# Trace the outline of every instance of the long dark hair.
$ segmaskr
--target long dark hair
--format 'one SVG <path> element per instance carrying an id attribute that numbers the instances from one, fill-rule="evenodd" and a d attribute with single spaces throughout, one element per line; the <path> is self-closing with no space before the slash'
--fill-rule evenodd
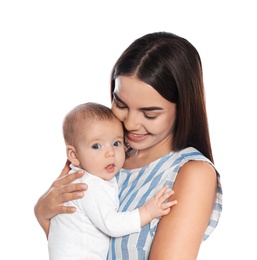
<path id="1" fill-rule="evenodd" d="M 211 147 L 207 117 L 201 60 L 198 52 L 190 42 L 183 38 L 171 33 L 165 32 L 156 32 L 141 37 L 134 41 L 122 54 L 114 65 L 111 75 L 111 99 L 115 88 L 115 79 L 119 76 L 137 76 L 138 79 L 150 85 L 163 97 L 167 100 L 176 104 L 177 113 L 172 144 L 174 150 L 179 150 L 191 146 L 193 146 L 214 163 Z"/>

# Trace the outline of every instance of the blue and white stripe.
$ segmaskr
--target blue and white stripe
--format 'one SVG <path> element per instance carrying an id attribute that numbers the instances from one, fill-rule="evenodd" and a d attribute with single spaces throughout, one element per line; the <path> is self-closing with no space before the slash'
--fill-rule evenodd
<path id="1" fill-rule="evenodd" d="M 119 187 L 119 192 L 120 206 L 119 211 L 130 211 L 143 205 L 146 200 L 154 196 L 160 188 L 167 184 L 172 189 L 174 181 L 175 181 L 179 170 L 187 161 L 198 160 L 205 161 L 211 164 L 213 164 L 198 151 L 194 148 L 190 147 L 177 152 L 172 152 L 144 167 L 130 170 L 122 169 L 118 175 L 117 173 L 117 179 Z M 142 228 L 140 233 L 135 233 L 125 236 L 117 238 L 112 238 L 109 251 L 108 259 L 118 260 L 119 259 L 133 260 L 140 259 L 138 260 L 148 259 L 148 256 L 157 225 L 160 219 L 154 219 L 152 222 Z M 216 195 L 216 199 L 212 214 L 209 223 L 204 235 L 203 240 L 206 240 L 216 227 L 218 223 L 222 209 L 222 192 L 219 173 L 217 171 L 218 185 Z"/>

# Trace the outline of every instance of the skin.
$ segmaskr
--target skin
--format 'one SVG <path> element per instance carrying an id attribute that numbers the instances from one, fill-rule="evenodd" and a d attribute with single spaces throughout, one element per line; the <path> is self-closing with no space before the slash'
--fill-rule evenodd
<path id="1" fill-rule="evenodd" d="M 203 235 L 206 229 L 212 210 L 215 197 L 216 187 L 216 175 L 212 167 L 208 164 L 204 162 L 199 162 L 193 161 L 185 164 L 181 169 L 178 175 L 173 188 L 175 193 L 174 198 L 178 200 L 178 205 L 171 209 L 170 213 L 162 218 L 159 223 L 155 237 L 152 246 L 149 260 L 161 259 L 164 260 L 195 260 L 197 257 Z"/>
<path id="2" fill-rule="evenodd" d="M 115 119 L 115 121 L 113 120 L 97 121 L 95 124 L 93 121 L 88 124 L 81 126 L 76 137 L 76 142 L 75 147 L 70 145 L 66 145 L 67 158 L 76 166 L 81 168 L 94 175 L 107 181 L 111 180 L 122 167 L 124 163 L 125 159 L 125 154 L 124 137 L 122 125 L 119 120 Z"/>
<path id="3" fill-rule="evenodd" d="M 70 145 L 66 146 L 67 157 L 75 166 L 79 167 L 96 176 L 104 180 L 109 181 L 113 178 L 122 167 L 124 163 L 125 159 L 124 130 L 121 123 L 122 122 L 115 118 L 116 119 L 100 121 L 91 119 L 89 123 L 80 124 L 80 126 L 76 133 L 75 143 L 75 147 Z M 139 208 L 141 228 L 155 218 L 168 214 L 171 206 L 176 204 L 176 201 L 165 202 L 175 192 L 173 191 L 166 192 L 169 186 L 165 186 L 157 193 L 155 197 L 147 201 L 146 204 Z"/>
<path id="4" fill-rule="evenodd" d="M 150 259 L 162 260 L 183 259 L 187 260 L 196 259 L 204 232 L 205 232 L 213 207 L 216 194 L 216 174 L 214 168 L 207 163 L 194 161 L 185 164 L 181 169 L 175 182 L 173 189 L 175 193 L 173 198 L 178 201 L 177 207 L 172 207 L 170 213 L 162 218 L 159 223 L 155 237 L 151 248 Z M 139 151 L 125 161 L 124 168 L 134 168 L 141 167 L 166 154 L 172 150 L 171 139 L 172 141 L 172 131 L 176 116 L 176 106 L 162 97 L 161 95 L 150 86 L 134 77 L 126 77 L 122 76 L 117 79 L 112 109 L 115 115 L 123 122 L 127 132 L 128 141 L 131 146 Z"/>
<path id="5" fill-rule="evenodd" d="M 133 77 L 127 77 L 121 76 L 116 79 L 116 87 L 114 93 L 114 99 L 112 103 L 112 111 L 123 123 L 126 129 L 126 134 L 129 145 L 138 151 L 125 161 L 124 168 L 131 169 L 145 166 L 146 165 L 172 151 L 172 147 L 171 143 L 173 126 L 176 116 L 176 105 L 166 100 L 155 90 L 149 85 Z"/>
<path id="6" fill-rule="evenodd" d="M 170 210 L 169 214 L 161 218 L 153 242 L 149 258 L 151 260 L 191 260 L 196 259 L 205 230 L 207 226 L 212 211 L 216 193 L 217 180 L 214 168 L 207 163 L 199 161 L 193 161 L 185 164 L 180 170 L 173 187 L 175 193 L 171 199 L 177 200 L 178 204 Z M 136 150 L 131 157 L 126 160 L 123 168 L 131 169 L 144 166 L 172 151 L 173 126 L 176 118 L 176 105 L 166 100 L 156 91 L 149 85 L 139 80 L 135 77 L 120 76 L 116 80 L 116 85 L 114 97 L 112 104 L 112 111 L 124 124 L 127 131 L 127 138 L 130 145 Z M 45 203 L 40 203 L 35 206 L 35 213 L 46 234 L 48 234 L 49 222 L 49 209 L 41 208 L 48 203 L 53 207 L 50 214 L 69 213 L 73 212 L 74 208 L 67 208 L 63 207 L 63 202 L 74 199 L 80 198 L 87 187 L 80 184 L 67 185 L 72 181 L 81 176 L 79 172 L 67 177 L 68 168 L 67 163 L 59 178 L 53 183 L 52 187 L 59 187 L 53 190 L 54 196 L 50 196 L 52 201 L 47 197 L 43 195 L 39 200 L 45 200 Z"/>

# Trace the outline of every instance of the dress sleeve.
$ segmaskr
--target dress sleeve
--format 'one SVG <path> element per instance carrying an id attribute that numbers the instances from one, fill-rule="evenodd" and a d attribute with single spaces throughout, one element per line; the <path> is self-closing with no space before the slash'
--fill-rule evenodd
<path id="1" fill-rule="evenodd" d="M 80 208 L 87 216 L 94 225 L 104 233 L 112 237 L 117 237 L 126 235 L 132 233 L 138 232 L 141 230 L 140 223 L 140 216 L 138 208 L 132 211 L 122 212 L 117 211 L 119 206 L 117 194 L 116 189 L 113 185 L 100 179 L 96 178 L 90 178 L 86 180 L 88 188 L 84 195 L 83 199 L 77 201 Z"/>

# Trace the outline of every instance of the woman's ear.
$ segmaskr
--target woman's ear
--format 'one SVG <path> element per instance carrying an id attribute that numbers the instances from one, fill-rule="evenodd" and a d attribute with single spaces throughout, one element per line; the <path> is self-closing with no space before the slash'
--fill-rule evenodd
<path id="1" fill-rule="evenodd" d="M 80 164 L 80 163 L 77 157 L 75 148 L 73 146 L 69 145 L 67 145 L 66 148 L 66 152 L 68 160 L 74 165 L 78 167 Z"/>

